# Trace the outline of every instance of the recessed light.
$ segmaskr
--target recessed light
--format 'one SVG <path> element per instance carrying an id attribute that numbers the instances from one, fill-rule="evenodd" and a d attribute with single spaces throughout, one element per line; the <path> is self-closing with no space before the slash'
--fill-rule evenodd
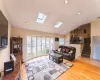
<path id="1" fill-rule="evenodd" d="M 65 4 L 69 3 L 68 2 L 68 0 L 65 0 Z"/>
<path id="2" fill-rule="evenodd" d="M 25 24 L 28 24 L 28 22 L 25 22 Z"/>
<path id="3" fill-rule="evenodd" d="M 80 15 L 80 13 L 76 13 L 79 15 Z"/>
<path id="4" fill-rule="evenodd" d="M 45 26 L 45 28 L 46 28 L 46 27 Z"/>

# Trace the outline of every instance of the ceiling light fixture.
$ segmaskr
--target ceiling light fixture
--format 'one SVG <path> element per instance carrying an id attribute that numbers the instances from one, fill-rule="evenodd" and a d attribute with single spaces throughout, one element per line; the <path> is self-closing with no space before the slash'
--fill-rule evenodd
<path id="1" fill-rule="evenodd" d="M 80 13 L 76 13 L 79 15 L 80 15 Z"/>
<path id="2" fill-rule="evenodd" d="M 58 28 L 63 24 L 63 22 L 59 22 L 53 27 Z"/>
<path id="3" fill-rule="evenodd" d="M 68 2 L 68 0 L 65 0 L 65 4 L 69 3 Z"/>
<path id="4" fill-rule="evenodd" d="M 46 28 L 46 27 L 45 26 L 45 28 Z"/>

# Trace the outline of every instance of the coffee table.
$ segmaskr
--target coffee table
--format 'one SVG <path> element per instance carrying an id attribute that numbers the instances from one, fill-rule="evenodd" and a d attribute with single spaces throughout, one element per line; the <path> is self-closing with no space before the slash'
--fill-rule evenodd
<path id="1" fill-rule="evenodd" d="M 55 53 L 50 53 L 49 55 L 49 59 L 53 61 L 58 64 L 63 62 L 63 56 L 59 54 Z"/>

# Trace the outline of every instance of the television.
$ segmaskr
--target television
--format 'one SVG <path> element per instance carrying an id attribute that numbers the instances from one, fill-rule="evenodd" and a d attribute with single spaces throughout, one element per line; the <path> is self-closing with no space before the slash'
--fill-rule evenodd
<path id="1" fill-rule="evenodd" d="M 6 47 L 8 44 L 8 22 L 6 18 L 0 10 L 0 49 L 6 48 Z"/>
<path id="2" fill-rule="evenodd" d="M 59 41 L 59 38 L 55 38 L 55 41 Z"/>

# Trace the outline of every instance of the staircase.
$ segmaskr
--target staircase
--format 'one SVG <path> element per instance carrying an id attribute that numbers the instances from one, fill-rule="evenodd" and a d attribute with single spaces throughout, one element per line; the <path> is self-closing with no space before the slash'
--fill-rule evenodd
<path id="1" fill-rule="evenodd" d="M 90 45 L 91 41 L 91 39 L 89 38 L 84 38 L 84 45 L 82 53 L 82 56 L 86 57 L 90 57 L 91 49 Z"/>

